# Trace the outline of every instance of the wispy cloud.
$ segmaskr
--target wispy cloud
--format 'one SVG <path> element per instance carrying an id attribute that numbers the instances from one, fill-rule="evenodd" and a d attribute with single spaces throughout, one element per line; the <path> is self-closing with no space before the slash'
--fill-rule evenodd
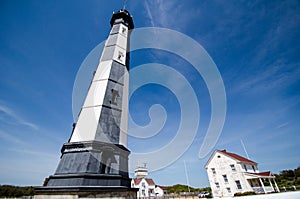
<path id="1" fill-rule="evenodd" d="M 155 26 L 154 21 L 151 11 L 149 7 L 149 3 L 146 1 L 144 1 L 144 6 L 146 9 L 147 14 L 149 18 L 151 25 L 154 26 L 154 24 Z"/>
<path id="2" fill-rule="evenodd" d="M 279 129 L 284 127 L 288 125 L 289 123 L 290 122 L 286 122 L 284 123 L 283 123 L 277 126 L 276 129 Z"/>
<path id="3" fill-rule="evenodd" d="M 24 155 L 33 155 L 39 157 L 45 157 L 43 158 L 48 157 L 50 160 L 50 158 L 53 159 L 57 159 L 58 157 L 56 153 L 54 154 L 46 152 L 38 151 L 31 150 L 25 149 L 19 150 L 21 149 L 11 149 L 10 151 L 16 152 L 21 154 Z"/>
<path id="4" fill-rule="evenodd" d="M 262 9 L 256 9 L 247 19 L 247 23 L 240 18 L 238 26 L 236 26 L 240 29 L 233 32 L 244 33 L 239 37 L 243 36 L 241 40 L 235 40 L 237 45 L 249 45 L 249 52 L 245 53 L 240 64 L 246 69 L 242 69 L 248 73 L 246 79 L 239 79 L 238 91 L 246 91 L 250 88 L 255 91 L 268 91 L 274 89 L 286 88 L 299 79 L 300 71 L 300 62 L 290 62 L 294 56 L 295 50 L 288 47 L 290 43 L 294 42 L 292 35 L 298 32 L 299 34 L 299 23 L 300 15 L 294 8 L 290 7 L 287 8 L 287 2 L 279 2 L 281 3 L 271 4 L 273 12 L 272 13 L 266 12 L 267 9 L 263 9 L 265 5 L 260 5 Z M 261 27 L 261 21 L 272 21 L 273 18 L 277 19 L 272 23 L 266 23 L 264 27 Z M 248 34 L 245 30 L 249 30 L 251 29 L 256 29 L 255 34 Z M 256 45 L 252 45 L 256 39 Z M 278 17 L 278 13 L 281 13 L 280 18 Z M 288 9 L 283 12 L 283 8 Z M 291 16 L 293 16 L 293 20 L 291 20 Z M 243 31 L 244 25 L 246 29 Z M 258 5 L 251 5 L 254 7 Z M 237 36 L 240 34 L 234 34 Z M 247 41 L 244 43 L 241 41 Z M 258 4 L 257 2 L 253 4 Z"/>
<path id="5" fill-rule="evenodd" d="M 143 3 L 144 8 L 145 6 L 146 13 L 149 19 L 152 26 L 167 27 L 176 27 L 177 29 L 181 29 L 187 26 L 188 23 L 191 16 L 189 13 L 186 13 L 182 12 L 182 4 L 179 4 L 173 1 L 155 0 L 147 0 L 143 1 Z"/>
<path id="6" fill-rule="evenodd" d="M 0 104 L 0 112 L 4 113 L 7 116 L 11 119 L 12 119 L 14 124 L 17 125 L 23 125 L 31 128 L 35 130 L 37 130 L 39 129 L 37 125 L 33 123 L 27 121 L 17 114 L 11 109 L 6 106 Z M 6 122 L 8 121 L 5 121 L 5 118 L 1 118 L 1 121 Z M 12 122 L 7 122 L 10 123 Z"/>
<path id="7" fill-rule="evenodd" d="M 233 92 L 239 92 L 244 91 L 249 92 L 249 90 L 257 92 L 272 90 L 275 88 L 277 89 L 284 88 L 295 82 L 298 78 L 300 74 L 300 68 L 298 67 L 300 63 L 287 64 L 281 63 L 272 63 L 272 65 L 264 67 L 264 71 L 260 71 L 251 75 L 248 76 L 247 79 L 242 80 L 238 80 L 241 82 L 234 88 Z"/>
<path id="8" fill-rule="evenodd" d="M 16 144 L 24 144 L 24 142 L 20 140 L 15 136 L 14 136 L 7 132 L 5 132 L 1 130 L 0 131 L 0 138 L 10 142 L 12 142 Z"/>

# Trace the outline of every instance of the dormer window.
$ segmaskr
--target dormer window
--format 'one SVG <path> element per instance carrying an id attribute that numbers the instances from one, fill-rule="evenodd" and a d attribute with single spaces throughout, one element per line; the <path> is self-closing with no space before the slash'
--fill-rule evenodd
<path id="1" fill-rule="evenodd" d="M 255 166 L 252 165 L 252 168 L 255 173 L 256 171 Z"/>
<path id="2" fill-rule="evenodd" d="M 247 167 L 244 163 L 244 168 L 247 173 Z"/>

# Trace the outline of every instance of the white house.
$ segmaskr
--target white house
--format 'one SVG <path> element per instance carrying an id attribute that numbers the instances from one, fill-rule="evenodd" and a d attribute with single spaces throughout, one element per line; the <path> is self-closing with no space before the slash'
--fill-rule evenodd
<path id="1" fill-rule="evenodd" d="M 155 184 L 154 180 L 150 178 L 146 178 L 146 177 L 148 174 L 147 168 L 145 166 L 143 167 L 139 167 L 135 169 L 135 174 L 136 178 L 133 178 L 131 182 L 131 187 L 134 188 L 138 188 L 137 196 L 138 198 L 143 197 L 153 197 L 162 196 L 167 193 L 165 187 L 157 186 Z"/>
<path id="2" fill-rule="evenodd" d="M 131 187 L 133 188 L 137 188 L 139 189 L 137 193 L 137 197 L 152 197 L 156 196 L 155 191 L 155 185 L 154 181 L 150 178 L 134 178 L 133 180 L 132 178 Z"/>
<path id="3" fill-rule="evenodd" d="M 236 193 L 241 192 L 241 193 L 250 191 L 257 193 L 267 193 L 276 191 L 279 192 L 275 179 L 275 176 L 272 175 L 270 171 L 264 172 L 259 172 L 257 165 L 259 165 L 253 161 L 233 153 L 228 152 L 225 150 L 216 150 L 212 155 L 208 161 L 205 166 L 208 175 L 209 181 L 212 191 L 213 197 L 232 197 Z"/>

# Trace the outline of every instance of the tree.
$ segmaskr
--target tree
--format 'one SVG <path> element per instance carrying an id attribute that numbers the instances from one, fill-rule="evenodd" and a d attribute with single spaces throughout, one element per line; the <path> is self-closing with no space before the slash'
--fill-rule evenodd
<path id="1" fill-rule="evenodd" d="M 284 177 L 291 178 L 295 177 L 295 174 L 293 170 L 284 170 L 280 172 L 280 176 L 281 175 Z"/>

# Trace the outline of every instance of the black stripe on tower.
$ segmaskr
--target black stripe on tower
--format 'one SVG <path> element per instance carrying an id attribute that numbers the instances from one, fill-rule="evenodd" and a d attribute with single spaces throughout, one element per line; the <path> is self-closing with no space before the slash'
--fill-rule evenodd
<path id="1" fill-rule="evenodd" d="M 128 11 L 123 9 L 121 10 L 120 10 L 116 13 L 114 13 L 110 21 L 111 26 L 113 26 L 113 25 L 118 23 L 122 23 L 128 27 L 130 29 L 134 29 L 134 25 L 132 17 Z"/>

